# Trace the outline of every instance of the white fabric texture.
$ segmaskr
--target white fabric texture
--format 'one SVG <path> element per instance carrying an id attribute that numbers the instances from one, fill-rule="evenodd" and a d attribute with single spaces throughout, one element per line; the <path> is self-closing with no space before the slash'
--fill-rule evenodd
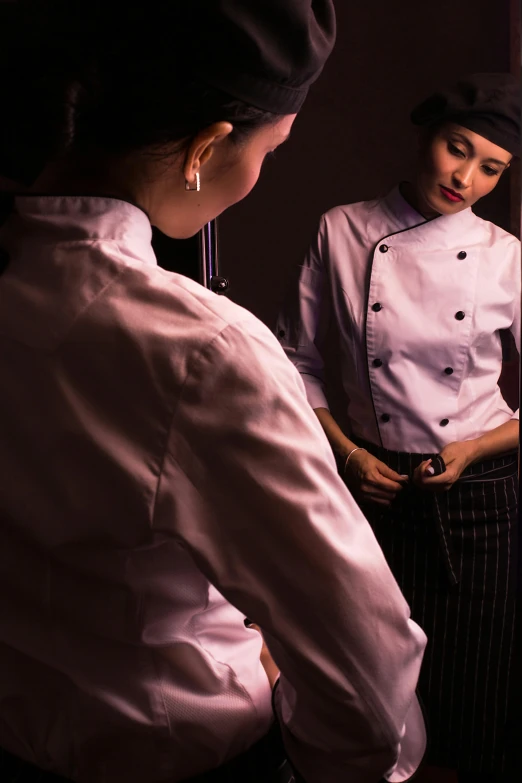
<path id="1" fill-rule="evenodd" d="M 500 330 L 511 330 L 520 354 L 520 242 L 513 235 L 475 215 L 471 209 L 427 221 L 411 208 L 396 187 L 386 198 L 334 208 L 323 216 L 317 237 L 300 271 L 298 300 L 284 309 L 276 325 L 282 346 L 302 376 L 311 407 L 328 407 L 324 379 L 322 343 L 332 322 L 340 337 L 343 384 L 348 400 L 347 414 L 354 435 L 392 450 L 421 453 L 437 453 L 450 442 L 473 439 L 519 415 L 508 407 L 498 387 L 502 358 Z"/>

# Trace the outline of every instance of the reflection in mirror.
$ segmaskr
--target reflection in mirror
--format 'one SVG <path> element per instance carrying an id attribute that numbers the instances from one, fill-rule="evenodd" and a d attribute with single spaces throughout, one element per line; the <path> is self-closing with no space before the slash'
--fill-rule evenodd
<path id="1" fill-rule="evenodd" d="M 324 75 L 294 132 L 294 139 L 251 197 L 222 219 L 223 263 L 234 284 L 234 297 L 275 327 L 280 342 L 301 375 L 307 395 L 333 448 L 340 472 L 370 522 L 416 620 L 430 637 L 418 688 L 427 711 L 430 740 L 426 769 L 417 779 L 435 781 L 485 781 L 518 778 L 515 747 L 519 725 L 515 641 L 517 550 L 518 349 L 520 334 L 520 227 L 513 219 L 513 193 L 519 202 L 519 84 L 507 78 L 514 3 L 470 4 L 468 10 L 443 2 L 430 9 L 404 3 L 407 26 L 399 25 L 395 7 L 368 22 L 366 9 L 339 10 L 340 43 Z M 416 118 L 418 133 L 409 130 L 409 109 L 448 83 L 446 111 L 437 113 L 438 100 L 430 102 Z M 279 268 L 300 265 L 277 320 L 277 302 L 283 300 L 284 277 Z M 501 74 L 459 88 L 455 84 L 466 73 Z M 248 260 L 238 254 L 237 241 L 243 231 Z M 371 27 L 371 41 L 353 33 Z M 353 62 L 364 78 L 352 79 Z M 273 205 L 269 225 L 264 204 Z"/>

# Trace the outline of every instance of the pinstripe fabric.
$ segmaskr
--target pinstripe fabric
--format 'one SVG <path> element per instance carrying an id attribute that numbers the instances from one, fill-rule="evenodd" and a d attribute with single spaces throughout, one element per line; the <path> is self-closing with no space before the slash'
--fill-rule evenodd
<path id="1" fill-rule="evenodd" d="M 428 643 L 419 683 L 419 691 L 427 710 L 429 738 L 428 763 L 476 773 L 502 772 L 506 765 L 506 751 L 517 717 L 510 712 L 517 707 L 518 699 L 509 700 L 510 691 L 514 692 L 516 673 L 513 664 L 517 583 L 517 507 L 518 487 L 515 456 L 494 458 L 473 467 L 449 492 L 436 495 L 410 486 L 401 491 L 390 508 L 368 506 L 364 508 L 392 570 L 412 610 L 412 617 L 428 634 Z M 367 444 L 368 449 L 399 473 L 411 475 L 418 463 L 432 455 L 414 455 L 392 452 Z"/>

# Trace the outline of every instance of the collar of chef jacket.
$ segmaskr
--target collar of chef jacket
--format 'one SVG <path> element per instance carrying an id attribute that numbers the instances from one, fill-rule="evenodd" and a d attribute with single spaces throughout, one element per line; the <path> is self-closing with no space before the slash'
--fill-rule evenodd
<path id="1" fill-rule="evenodd" d="M 14 213 L 0 231 L 0 245 L 10 255 L 16 256 L 16 270 L 12 270 L 8 264 L 2 278 L 2 302 L 0 325 L 5 324 L 7 331 L 24 343 L 37 345 L 44 350 L 53 350 L 78 316 L 125 268 L 121 263 L 122 254 L 130 265 L 158 265 L 151 245 L 152 229 L 146 213 L 133 204 L 116 198 L 71 196 L 20 196 L 15 199 Z M 63 289 L 60 310 L 41 294 L 50 288 L 58 292 Z M 11 286 L 10 271 L 16 271 L 16 280 Z M 52 264 L 45 264 L 46 251 L 53 260 Z M 85 264 L 86 252 L 90 257 L 90 264 Z M 39 258 L 39 265 L 34 264 L 35 256 Z"/>
<path id="2" fill-rule="evenodd" d="M 470 207 L 455 214 L 443 215 L 428 220 L 415 210 L 403 197 L 397 185 L 381 202 L 384 208 L 397 228 L 395 233 L 388 234 L 383 238 L 394 236 L 394 244 L 410 243 L 413 239 L 421 245 L 432 245 L 441 250 L 455 248 L 456 241 L 464 242 L 468 246 L 482 240 L 485 234 L 482 222 L 474 213 Z M 401 237 L 402 232 L 405 236 Z"/>

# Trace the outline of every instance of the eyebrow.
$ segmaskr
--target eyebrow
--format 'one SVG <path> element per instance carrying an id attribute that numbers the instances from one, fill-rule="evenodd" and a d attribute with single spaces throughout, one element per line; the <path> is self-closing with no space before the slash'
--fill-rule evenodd
<path id="1" fill-rule="evenodd" d="M 468 148 L 472 153 L 476 154 L 475 148 L 471 141 L 464 135 L 457 131 L 453 131 L 452 135 L 459 138 Z M 509 164 L 504 161 L 490 157 L 487 157 L 485 161 L 498 164 L 506 168 Z"/>

